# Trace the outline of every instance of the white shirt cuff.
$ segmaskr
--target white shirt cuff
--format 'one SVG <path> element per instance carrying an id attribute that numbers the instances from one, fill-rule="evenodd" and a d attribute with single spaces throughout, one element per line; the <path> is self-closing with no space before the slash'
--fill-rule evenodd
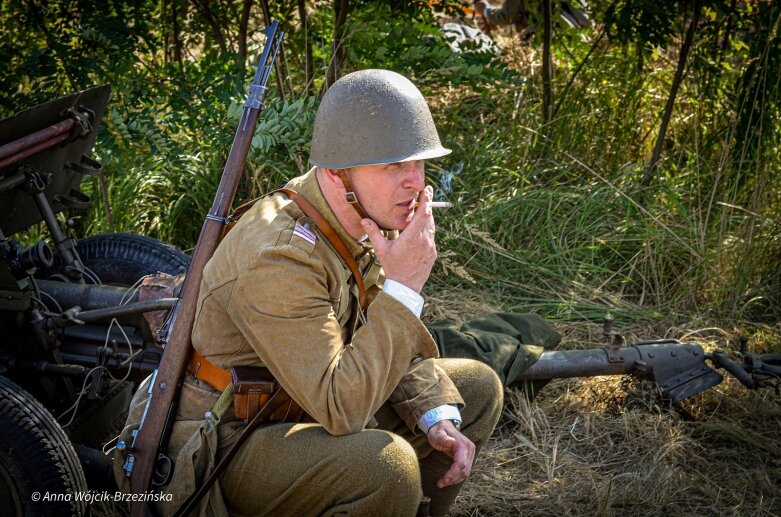
<path id="1" fill-rule="evenodd" d="M 427 434 L 430 428 L 437 423 L 443 420 L 452 420 L 455 426 L 459 428 L 462 420 L 461 419 L 460 411 L 456 405 L 447 404 L 447 405 L 438 406 L 426 412 L 419 420 L 417 424 L 422 431 Z"/>
<path id="2" fill-rule="evenodd" d="M 388 294 L 401 303 L 411 311 L 418 317 L 421 315 L 424 303 L 424 299 L 415 291 L 400 283 L 390 279 L 385 279 L 383 286 L 383 291 Z"/>

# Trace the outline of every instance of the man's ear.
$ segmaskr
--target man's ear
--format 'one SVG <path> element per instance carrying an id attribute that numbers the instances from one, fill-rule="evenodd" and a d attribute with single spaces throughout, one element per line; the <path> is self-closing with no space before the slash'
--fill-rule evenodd
<path id="1" fill-rule="evenodd" d="M 339 175 L 339 170 L 337 169 L 323 168 L 325 178 L 331 185 L 342 191 L 346 191 Z"/>

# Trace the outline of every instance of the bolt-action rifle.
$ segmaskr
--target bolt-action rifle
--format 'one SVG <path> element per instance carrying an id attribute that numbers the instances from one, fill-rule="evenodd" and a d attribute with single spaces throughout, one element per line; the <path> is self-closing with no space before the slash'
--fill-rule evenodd
<path id="1" fill-rule="evenodd" d="M 205 265 L 212 256 L 222 236 L 254 133 L 259 115 L 263 110 L 267 84 L 283 35 L 275 20 L 265 29 L 266 41 L 244 108 L 212 207 L 205 219 L 178 301 L 172 310 L 168 325 L 162 330 L 160 340 L 165 349 L 159 365 L 153 374 L 149 387 L 150 395 L 139 428 L 134 432 L 124 469 L 130 480 L 131 491 L 135 494 L 147 493 L 153 486 L 165 485 L 171 473 L 172 462 L 165 452 L 167 443 L 174 421 L 177 400 L 186 364 L 191 352 L 190 337 L 194 322 L 198 293 Z M 131 510 L 133 516 L 147 515 L 151 512 L 147 502 L 134 502 Z"/>

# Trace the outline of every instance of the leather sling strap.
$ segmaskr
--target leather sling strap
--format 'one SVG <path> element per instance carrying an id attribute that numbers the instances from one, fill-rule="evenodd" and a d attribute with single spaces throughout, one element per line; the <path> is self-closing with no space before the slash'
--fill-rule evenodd
<path id="1" fill-rule="evenodd" d="M 240 447 L 255 429 L 267 416 L 272 414 L 284 404 L 290 400 L 289 395 L 281 388 L 274 392 L 268 401 L 246 426 L 233 445 L 223 458 L 219 462 L 198 490 L 189 496 L 178 510 L 174 514 L 175 517 L 188 516 L 197 504 L 208 492 L 219 476 L 225 469 L 237 452 Z"/>
<path id="2" fill-rule="evenodd" d="M 362 310 L 365 311 L 367 307 L 367 302 L 366 291 L 362 276 L 354 257 L 349 251 L 344 243 L 333 228 L 313 205 L 305 198 L 294 190 L 287 188 L 279 188 L 273 192 L 281 192 L 287 195 L 290 199 L 296 203 L 306 216 L 313 220 L 317 226 L 341 258 L 351 271 L 355 280 L 359 296 L 359 302 Z"/>

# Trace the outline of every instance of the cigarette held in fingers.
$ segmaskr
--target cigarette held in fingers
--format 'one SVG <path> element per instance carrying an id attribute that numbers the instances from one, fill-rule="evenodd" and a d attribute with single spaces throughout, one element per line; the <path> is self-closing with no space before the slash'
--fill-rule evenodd
<path id="1" fill-rule="evenodd" d="M 433 201 L 428 203 L 428 205 L 432 208 L 448 208 L 452 207 L 452 203 L 448 202 L 443 202 Z M 420 202 L 416 202 L 415 204 L 415 208 L 417 208 Z"/>

